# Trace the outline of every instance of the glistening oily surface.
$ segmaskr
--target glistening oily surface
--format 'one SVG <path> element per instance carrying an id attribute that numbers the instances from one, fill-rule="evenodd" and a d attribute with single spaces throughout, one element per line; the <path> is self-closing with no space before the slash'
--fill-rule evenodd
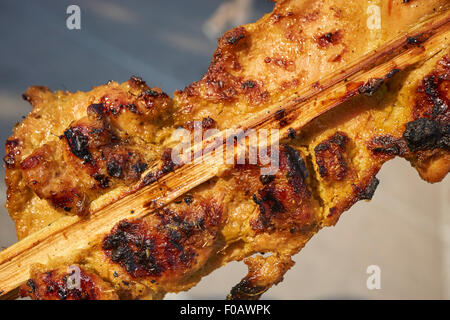
<path id="1" fill-rule="evenodd" d="M 37 266 L 22 293 L 38 298 L 56 297 L 51 289 L 64 292 L 59 298 L 77 298 L 61 281 L 68 264 L 77 263 L 86 274 L 86 283 L 98 283 L 98 290 L 80 295 L 89 298 L 113 298 L 105 293 L 113 289 L 120 298 L 161 298 L 165 293 L 189 289 L 205 275 L 229 261 L 245 259 L 250 272 L 230 293 L 231 298 L 255 298 L 280 280 L 292 264 L 291 258 L 321 227 L 335 224 L 341 214 L 357 201 L 371 199 L 378 183 L 375 176 L 383 163 L 397 155 L 410 160 L 425 180 L 437 182 L 447 174 L 449 166 L 448 141 L 448 53 L 444 50 L 423 65 L 395 75 L 375 92 L 358 97 L 316 120 L 281 146 L 280 169 L 274 177 L 260 177 L 258 166 L 238 166 L 195 190 L 144 221 L 122 221 L 99 243 L 77 257 L 66 257 L 50 266 Z M 190 121 L 198 120 L 218 129 L 227 128 L 238 118 L 261 109 L 376 47 L 436 11 L 442 11 L 446 1 L 417 1 L 410 3 L 383 1 L 379 4 L 386 21 L 381 30 L 369 31 L 363 17 L 368 3 L 357 1 L 351 5 L 347 1 L 282 1 L 277 3 L 274 11 L 255 24 L 233 29 L 222 37 L 207 74 L 198 82 L 175 94 L 172 100 L 159 89 L 149 87 L 136 77 L 121 85 L 112 82 L 87 93 L 51 92 L 43 87 L 31 87 L 25 95 L 34 107 L 33 111 L 15 130 L 15 134 L 7 141 L 7 163 L 8 206 L 21 238 L 65 214 L 89 215 L 89 209 L 124 191 L 129 183 L 137 180 L 148 165 L 161 159 L 163 170 L 172 170 L 165 160 L 171 132 L 178 126 L 190 128 Z"/>

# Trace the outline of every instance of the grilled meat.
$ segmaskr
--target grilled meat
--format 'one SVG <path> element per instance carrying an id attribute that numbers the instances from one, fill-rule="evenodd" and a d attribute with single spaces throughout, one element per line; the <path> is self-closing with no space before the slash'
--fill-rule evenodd
<path id="1" fill-rule="evenodd" d="M 358 201 L 371 199 L 379 183 L 376 176 L 383 163 L 397 156 L 408 159 L 423 179 L 433 183 L 442 180 L 450 169 L 449 136 L 449 115 L 450 53 L 447 43 L 443 43 L 441 52 L 422 64 L 403 72 L 394 69 L 385 79 L 375 79 L 361 87 L 361 94 L 313 121 L 299 132 L 291 130 L 289 138 L 280 145 L 280 169 L 272 175 L 260 175 L 261 164 L 237 165 L 191 191 L 183 197 L 143 219 L 122 221 L 89 248 L 70 257 L 63 257 L 34 271 L 21 293 L 38 299 L 61 298 L 162 298 L 166 292 L 177 292 L 191 288 L 204 276 L 230 261 L 244 260 L 249 269 L 248 275 L 232 289 L 229 299 L 256 299 L 273 285 L 281 281 L 285 272 L 294 265 L 291 259 L 321 227 L 335 225 L 341 214 Z M 172 99 L 157 88 L 152 89 L 135 76 L 123 84 L 111 82 L 86 93 L 52 92 L 44 87 L 30 87 L 24 96 L 33 106 L 33 110 L 23 122 L 17 126 L 6 144 L 7 206 L 16 224 L 19 238 L 23 238 L 65 215 L 77 214 L 89 218 L 89 213 L 126 193 L 148 168 L 157 164 L 163 173 L 176 169 L 168 157 L 172 132 L 179 127 L 192 129 L 196 120 L 205 128 L 225 129 L 233 126 L 236 121 L 292 94 L 300 87 L 313 82 L 370 51 L 432 14 L 446 10 L 447 0 L 379 1 L 382 20 L 381 29 L 369 29 L 366 24 L 369 1 L 343 0 L 285 0 L 276 2 L 274 10 L 256 23 L 232 29 L 221 37 L 209 69 L 202 79 L 177 92 Z M 67 266 L 74 264 L 81 269 L 85 285 L 76 292 L 65 289 L 61 279 L 68 274 Z M 63 296 L 50 290 L 48 286 L 62 288 Z M 411 39 L 411 45 L 420 45 L 420 39 Z M 280 125 L 288 125 L 279 114 Z"/>
<path id="2" fill-rule="evenodd" d="M 78 266 L 74 265 L 67 269 L 45 271 L 45 267 L 36 265 L 32 273 L 32 278 L 25 285 L 20 288 L 20 296 L 29 296 L 36 300 L 116 300 L 118 297 L 111 285 L 103 280 L 96 274 L 82 269 Z"/>

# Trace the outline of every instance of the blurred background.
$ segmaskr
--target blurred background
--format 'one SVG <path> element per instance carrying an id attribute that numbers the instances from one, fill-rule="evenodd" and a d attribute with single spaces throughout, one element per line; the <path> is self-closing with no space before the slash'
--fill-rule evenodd
<path id="1" fill-rule="evenodd" d="M 0 0 L 0 141 L 6 141 L 14 124 L 30 111 L 30 106 L 20 97 L 29 85 L 44 85 L 54 90 L 88 90 L 93 86 L 103 84 L 110 80 L 125 81 L 132 75 L 141 76 L 151 86 L 158 86 L 168 93 L 182 88 L 201 77 L 207 68 L 216 45 L 216 38 L 226 29 L 238 24 L 254 21 L 273 8 L 273 3 L 268 0 L 180 0 L 120 1 L 86 0 L 82 1 L 46 0 L 32 1 Z M 287 274 L 284 281 L 264 295 L 264 299 L 450 299 L 450 178 L 437 185 L 424 183 L 405 160 L 394 160 L 387 164 L 378 176 L 381 183 L 371 203 L 359 203 L 343 216 L 336 227 L 323 230 L 309 242 L 302 252 L 295 257 L 296 264 Z M 169 295 L 169 299 L 223 299 L 229 291 L 247 272 L 243 263 L 232 263 L 208 276 L 195 288 L 187 293 Z M 6 192 L 3 181 L 0 186 L 0 247 L 7 247 L 16 241 L 14 226 L 3 206 Z M 67 6 L 77 4 L 81 9 L 81 30 L 70 30 L 66 28 Z M 365 272 L 371 264 L 381 268 L 381 290 L 368 290 L 366 284 L 369 275 Z M 5 170 L 0 170 L 2 182 Z M 5 153 L 1 147 L 1 158 Z"/>

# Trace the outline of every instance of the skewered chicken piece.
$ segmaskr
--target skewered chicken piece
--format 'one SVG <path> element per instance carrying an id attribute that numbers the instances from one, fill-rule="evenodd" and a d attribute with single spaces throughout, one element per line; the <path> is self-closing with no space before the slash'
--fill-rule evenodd
<path id="1" fill-rule="evenodd" d="M 291 259 L 321 227 L 335 225 L 341 214 L 358 201 L 371 199 L 379 182 L 375 177 L 384 162 L 398 155 L 409 160 L 425 181 L 434 182 L 442 180 L 450 169 L 448 91 L 450 72 L 450 55 L 447 37 L 441 49 L 421 64 L 399 73 L 395 68 L 383 79 L 376 79 L 359 87 L 360 94 L 313 121 L 299 132 L 292 131 L 280 147 L 280 168 L 274 175 L 260 175 L 262 165 L 235 165 L 162 209 L 142 219 L 122 221 L 95 243 L 66 257 L 55 256 L 49 265 L 36 265 L 29 280 L 22 288 L 21 293 L 37 299 L 67 299 L 162 298 L 165 293 L 188 290 L 207 274 L 230 261 L 245 260 L 250 272 L 231 292 L 229 297 L 235 299 L 254 299 L 278 282 L 293 264 Z M 449 9 L 447 0 L 378 1 L 381 12 L 381 29 L 369 29 L 366 24 L 369 1 L 336 0 L 324 1 L 285 0 L 277 2 L 273 11 L 256 23 L 233 29 L 221 38 L 209 69 L 201 80 L 176 93 L 172 100 L 159 89 L 149 87 L 136 76 L 122 84 L 111 82 L 86 93 L 53 92 L 43 87 L 30 87 L 24 96 L 33 106 L 33 110 L 23 122 L 17 126 L 6 144 L 7 207 L 16 224 L 18 236 L 22 239 L 65 215 L 79 215 L 89 219 L 89 213 L 129 193 L 134 182 L 158 179 L 155 173 L 147 174 L 147 169 L 158 163 L 160 173 L 173 171 L 175 166 L 170 157 L 171 135 L 179 126 L 191 131 L 199 123 L 203 129 L 225 129 L 236 125 L 236 121 L 292 95 L 300 88 L 315 81 L 380 46 L 419 22 Z M 79 267 L 83 279 L 81 288 L 67 288 L 68 265 Z M 421 37 L 407 39 L 410 46 L 420 46 Z M 290 125 L 280 112 L 280 128 Z"/>

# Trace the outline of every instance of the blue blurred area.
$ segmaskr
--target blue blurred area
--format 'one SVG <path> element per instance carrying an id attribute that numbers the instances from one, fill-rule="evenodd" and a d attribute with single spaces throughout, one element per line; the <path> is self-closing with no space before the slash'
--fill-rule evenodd
<path id="1" fill-rule="evenodd" d="M 215 41 L 209 40 L 202 32 L 202 25 L 221 3 L 221 0 L 119 1 L 103 1 L 81 0 L 76 3 L 81 9 L 81 30 L 67 30 L 66 25 L 66 9 L 73 1 L 59 1 L 49 0 L 33 1 L 1 0 L 0 5 L 0 37 L 2 41 L 0 56 L 0 71 L 3 76 L 0 80 L 0 89 L 20 93 L 31 84 L 47 85 L 52 89 L 87 90 L 93 86 L 104 83 L 109 80 L 125 81 L 132 75 L 142 76 L 149 84 L 159 86 L 169 93 L 199 79 L 206 70 L 216 45 Z M 272 4 L 267 0 L 256 1 L 249 20 L 255 20 L 271 8 Z"/>

